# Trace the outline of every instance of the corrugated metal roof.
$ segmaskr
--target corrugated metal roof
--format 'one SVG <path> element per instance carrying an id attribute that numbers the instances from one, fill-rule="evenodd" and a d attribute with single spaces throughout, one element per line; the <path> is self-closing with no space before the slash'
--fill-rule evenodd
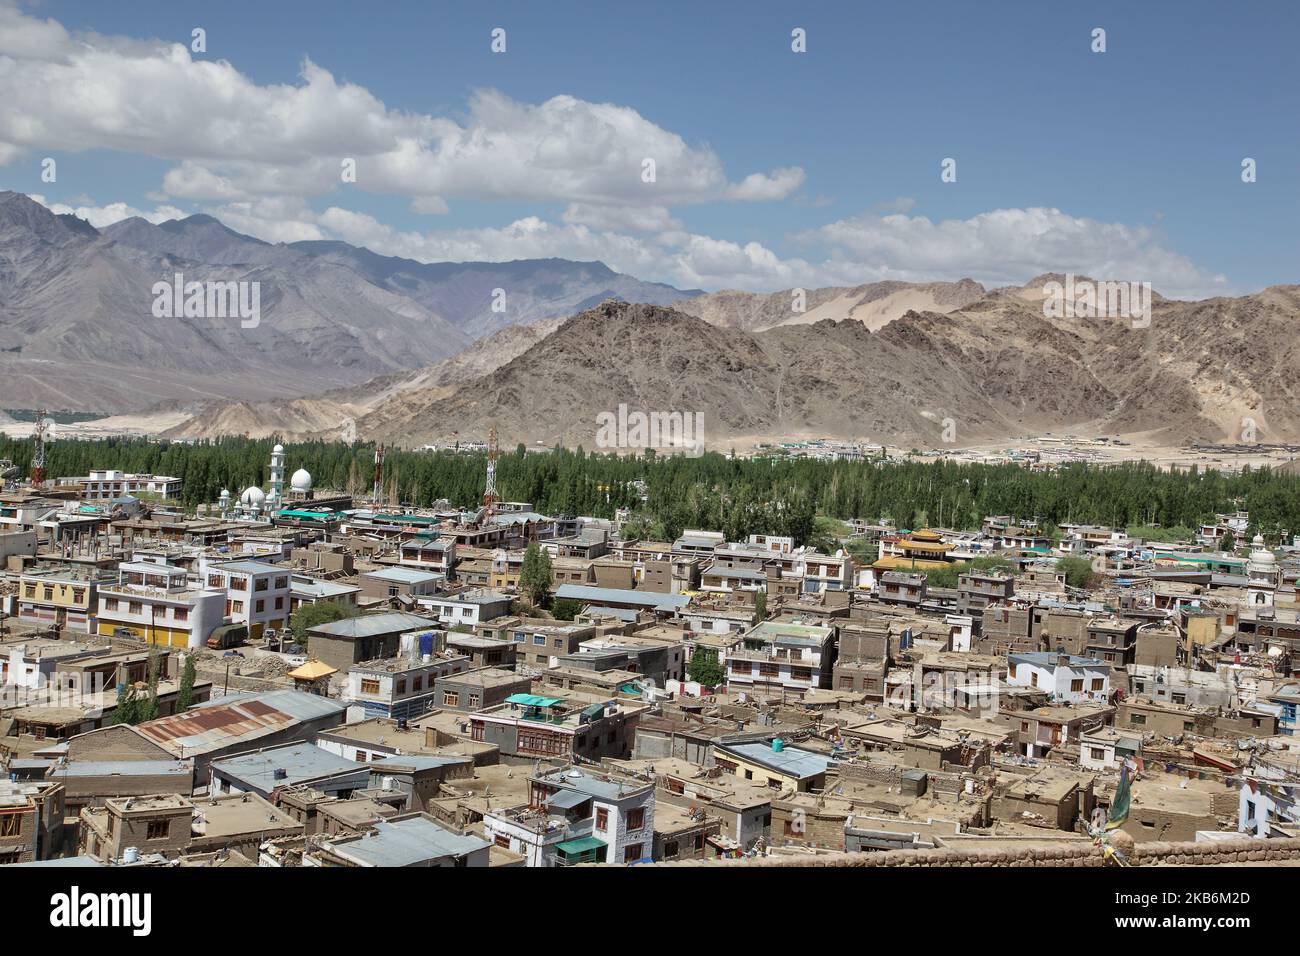
<path id="1" fill-rule="evenodd" d="M 186 757 L 212 752 L 246 741 L 250 742 L 307 721 L 341 713 L 346 706 L 318 695 L 286 690 L 257 695 L 244 695 L 232 702 L 227 698 L 178 714 L 143 723 L 137 726 L 137 730 L 174 754 Z"/>
<path id="2" fill-rule="evenodd" d="M 393 822 L 384 821 L 371 824 L 373 831 L 358 839 L 329 845 L 334 852 L 365 865 L 380 867 L 395 867 L 412 866 L 448 856 L 464 856 L 491 846 L 487 841 L 475 836 L 457 834 L 443 828 L 433 821 L 421 816 Z"/>
<path id="3" fill-rule="evenodd" d="M 370 637 L 400 632 L 439 627 L 436 619 L 400 612 L 387 612 L 373 615 L 364 615 L 323 624 L 309 629 L 308 633 L 340 638 L 354 638 Z"/>
<path id="4" fill-rule="evenodd" d="M 668 610 L 682 607 L 690 603 L 689 596 L 684 595 L 635 590 L 564 584 L 557 589 L 555 597 L 577 600 L 586 603 L 608 604 L 613 603 L 632 604 Z"/>
<path id="5" fill-rule="evenodd" d="M 830 759 L 813 752 L 787 747 L 780 751 L 774 751 L 770 744 L 761 743 L 726 744 L 718 749 L 733 753 L 746 760 L 798 779 L 813 777 L 826 772 L 830 764 Z"/>
<path id="6" fill-rule="evenodd" d="M 212 770 L 263 793 L 269 793 L 277 787 L 286 786 L 368 770 L 368 765 L 341 757 L 309 743 L 299 743 L 226 758 L 212 762 Z M 277 771 L 283 770 L 285 775 L 277 777 Z"/>
<path id="7" fill-rule="evenodd" d="M 61 779 L 75 777 L 110 776 L 141 776 L 170 775 L 185 776 L 192 773 L 193 767 L 188 763 L 166 760 L 144 760 L 90 761 L 74 761 L 66 765 L 57 767 L 49 774 L 50 779 Z"/>

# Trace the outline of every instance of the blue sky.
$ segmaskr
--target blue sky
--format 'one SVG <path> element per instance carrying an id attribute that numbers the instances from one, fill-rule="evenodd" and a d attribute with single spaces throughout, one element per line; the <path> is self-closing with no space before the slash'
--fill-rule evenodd
<path id="1" fill-rule="evenodd" d="M 329 236 L 420 259 L 601 258 L 617 269 L 683 286 L 771 289 L 903 278 L 1022 282 L 1049 269 L 1149 281 L 1169 295 L 1235 294 L 1296 280 L 1297 171 L 1300 167 L 1300 86 L 1294 51 L 1300 16 L 1289 4 L 1200 2 L 1104 3 L 993 2 L 873 3 L 427 3 L 228 2 L 216 3 L 0 2 L 0 116 L 0 183 L 102 224 L 136 211 L 156 220 L 203 210 L 270 241 Z M 357 158 L 357 183 L 343 184 L 335 171 L 344 156 Z M 655 184 L 640 181 L 640 160 L 649 154 L 659 165 Z M 207 30 L 207 53 L 188 51 L 195 26 Z M 790 31 L 807 29 L 807 53 L 792 53 Z M 1245 156 L 1258 162 L 1258 182 L 1240 181 Z M 940 182 L 940 161 L 957 161 L 957 182 Z M 506 53 L 490 51 L 490 31 L 506 29 Z M 1093 28 L 1106 29 L 1106 53 L 1090 50 Z M 57 161 L 56 182 L 39 177 L 45 156 Z"/>

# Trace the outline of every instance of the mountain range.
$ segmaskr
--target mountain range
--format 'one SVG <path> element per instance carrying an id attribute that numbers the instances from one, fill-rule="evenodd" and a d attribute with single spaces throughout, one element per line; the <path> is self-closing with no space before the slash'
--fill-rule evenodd
<path id="1" fill-rule="evenodd" d="M 131 218 L 100 230 L 13 193 L 2 193 L 0 201 L 0 398 L 4 406 L 138 411 L 136 425 L 166 410 L 165 434 L 181 438 L 232 434 L 371 438 L 410 445 L 483 435 L 495 423 L 504 442 L 595 446 L 598 415 L 618 409 L 697 412 L 710 446 L 782 436 L 832 436 L 922 446 L 986 442 L 1041 432 L 1126 436 L 1173 445 L 1192 440 L 1300 441 L 1298 379 L 1300 286 L 1275 286 L 1247 296 L 1188 302 L 1152 296 L 1150 322 L 1061 316 L 1044 306 L 1044 286 L 1065 276 L 1042 275 L 1021 286 L 987 289 L 973 280 L 755 292 L 681 290 L 617 273 L 602 264 L 553 259 L 498 263 L 419 263 L 336 242 L 270 244 L 235 232 L 207 215 L 157 224 Z M 263 322 L 251 331 L 234 320 L 155 319 L 150 312 L 149 288 L 178 271 L 193 279 L 249 278 L 263 282 Z M 505 289 L 506 311 L 492 309 L 496 289 Z"/>
<path id="2" fill-rule="evenodd" d="M 0 192 L 0 402 L 2 406 L 119 412 L 143 409 L 160 403 L 301 396 L 359 384 L 378 376 L 421 369 L 459 353 L 477 339 L 505 327 L 571 314 L 612 296 L 663 304 L 694 294 L 619 274 L 602 264 L 553 259 L 492 263 L 422 263 L 382 256 L 341 242 L 272 244 L 237 233 L 208 215 L 155 224 L 133 217 L 99 230 L 74 216 L 57 215 L 21 193 Z M 185 282 L 258 282 L 261 320 L 251 329 L 232 318 L 157 318 L 153 313 L 155 282 L 171 282 L 178 272 Z"/>

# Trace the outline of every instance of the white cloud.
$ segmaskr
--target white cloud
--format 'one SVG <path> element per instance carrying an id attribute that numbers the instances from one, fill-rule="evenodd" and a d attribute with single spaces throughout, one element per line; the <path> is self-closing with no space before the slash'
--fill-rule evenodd
<path id="1" fill-rule="evenodd" d="M 971 276 L 987 284 L 1019 283 L 1046 271 L 1149 281 L 1164 294 L 1193 296 L 1223 292 L 1226 281 L 1167 248 L 1151 228 L 1091 220 L 1044 208 L 1000 209 L 959 220 L 934 221 L 912 213 L 912 199 L 900 198 L 862 216 L 834 221 L 792 236 L 801 256 L 783 256 L 768 245 L 691 233 L 674 212 L 680 207 L 709 202 L 796 201 L 815 208 L 828 200 L 800 196 L 806 177 L 798 166 L 748 173 L 732 181 L 712 148 L 692 145 L 629 107 L 559 95 L 537 103 L 522 103 L 494 90 L 477 90 L 457 118 L 393 110 L 362 86 L 338 81 L 329 71 L 305 59 L 297 83 L 260 85 L 223 60 L 195 59 L 181 43 L 70 33 L 55 21 L 26 16 L 9 0 L 0 2 L 0 166 L 32 151 L 110 149 L 171 160 L 149 212 L 121 203 L 55 207 L 102 225 L 136 214 L 156 222 L 186 215 L 174 202 L 188 201 L 238 230 L 273 242 L 336 237 L 386 253 L 427 261 L 540 257 L 599 259 L 621 271 L 686 287 L 770 290 L 796 286 L 853 285 L 882 279 L 935 280 Z M 347 206 L 353 189 L 404 197 L 416 215 L 444 215 L 457 199 L 564 204 L 558 223 L 519 214 L 504 226 L 402 232 Z M 342 162 L 356 162 L 356 185 L 342 183 Z M 655 182 L 643 182 L 642 162 L 655 160 Z"/>
<path id="2" fill-rule="evenodd" d="M 195 59 L 184 44 L 69 33 L 59 24 L 26 16 L 8 0 L 0 1 L 0 163 L 25 150 L 79 150 L 107 148 L 178 161 L 165 175 L 162 191 L 171 198 L 247 202 L 268 195 L 320 196 L 342 188 L 341 163 L 356 160 L 356 189 L 409 197 L 420 211 L 441 211 L 449 198 L 495 199 L 657 207 L 722 200 L 768 201 L 786 198 L 803 183 L 803 171 L 794 167 L 753 173 L 734 183 L 728 180 L 719 157 L 709 148 L 692 146 L 629 107 L 559 95 L 535 104 L 518 102 L 493 89 L 473 92 L 463 120 L 389 109 L 365 87 L 337 81 L 329 71 L 304 59 L 298 83 L 258 85 L 225 60 Z M 655 182 L 642 182 L 642 162 L 649 157 L 656 162 Z"/>
<path id="3" fill-rule="evenodd" d="M 961 220 L 933 221 L 921 215 L 869 215 L 837 221 L 796 235 L 796 241 L 826 249 L 831 255 L 824 268 L 838 275 L 868 267 L 879 278 L 918 280 L 970 276 L 988 285 L 1019 284 L 1045 272 L 1069 272 L 1101 278 L 1151 282 L 1157 290 L 1172 297 L 1223 294 L 1226 278 L 1203 271 L 1188 258 L 1164 248 L 1156 232 L 1145 227 L 1072 216 L 1053 208 L 998 209 Z"/>
<path id="4" fill-rule="evenodd" d="M 183 217 L 189 214 L 174 206 L 162 205 L 151 211 L 140 210 L 123 202 L 116 202 L 101 206 L 89 204 L 70 205 L 56 202 L 48 202 L 44 196 L 33 194 L 30 198 L 44 205 L 57 215 L 72 214 L 88 222 L 97 228 L 102 228 L 122 220 L 134 217 L 139 217 L 155 224 L 169 220 Z"/>
<path id="5" fill-rule="evenodd" d="M 601 230 L 622 230 L 634 232 L 657 232 L 680 229 L 681 224 L 665 206 L 629 206 L 595 205 L 583 203 L 572 203 L 566 209 L 562 217 L 565 223 L 584 225 Z"/>

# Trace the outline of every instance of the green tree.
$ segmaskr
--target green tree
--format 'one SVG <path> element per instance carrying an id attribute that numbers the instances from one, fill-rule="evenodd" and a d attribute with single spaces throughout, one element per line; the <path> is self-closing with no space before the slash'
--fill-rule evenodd
<path id="1" fill-rule="evenodd" d="M 178 711 L 187 710 L 194 702 L 194 685 L 196 678 L 196 652 L 187 653 L 182 672 L 178 695 Z"/>
<path id="2" fill-rule="evenodd" d="M 520 588 L 532 604 L 538 606 L 543 605 L 551 589 L 553 576 L 551 560 L 548 553 L 542 550 L 535 541 L 529 543 L 526 549 L 520 575 Z"/>
<path id="3" fill-rule="evenodd" d="M 1056 569 L 1065 574 L 1065 583 L 1070 587 L 1080 589 L 1087 589 L 1091 587 L 1095 575 L 1091 564 L 1087 559 L 1080 557 L 1067 556 L 1057 559 Z"/>
<path id="4" fill-rule="evenodd" d="M 321 625 L 356 616 L 359 610 L 353 605 L 337 601 L 329 601 L 302 606 L 291 615 L 290 629 L 296 642 L 306 648 L 308 642 L 308 629 Z"/>
<path id="5" fill-rule="evenodd" d="M 559 620 L 572 621 L 580 613 L 582 606 L 581 602 L 573 599 L 557 599 L 552 602 L 551 612 L 552 616 Z"/>
<path id="6" fill-rule="evenodd" d="M 689 679 L 707 687 L 715 687 L 723 683 L 725 676 L 725 670 L 718 658 L 717 652 L 711 648 L 697 646 L 687 666 L 687 675 Z"/>
<path id="7" fill-rule="evenodd" d="M 166 656 L 160 644 L 155 643 L 150 645 L 148 667 L 148 679 L 146 693 L 140 700 L 135 722 L 139 723 L 155 719 L 159 715 L 158 694 L 158 686 Z"/>
<path id="8" fill-rule="evenodd" d="M 765 588 L 756 592 L 754 607 L 754 622 L 758 623 L 767 619 L 767 592 Z"/>
<path id="9" fill-rule="evenodd" d="M 1219 542 L 1219 550 L 1228 553 L 1232 553 L 1235 548 L 1235 537 L 1231 531 L 1224 533 Z"/>
<path id="10" fill-rule="evenodd" d="M 113 724 L 137 724 L 140 719 L 140 706 L 141 702 L 134 684 L 126 683 L 119 688 L 117 701 L 112 720 Z"/>

